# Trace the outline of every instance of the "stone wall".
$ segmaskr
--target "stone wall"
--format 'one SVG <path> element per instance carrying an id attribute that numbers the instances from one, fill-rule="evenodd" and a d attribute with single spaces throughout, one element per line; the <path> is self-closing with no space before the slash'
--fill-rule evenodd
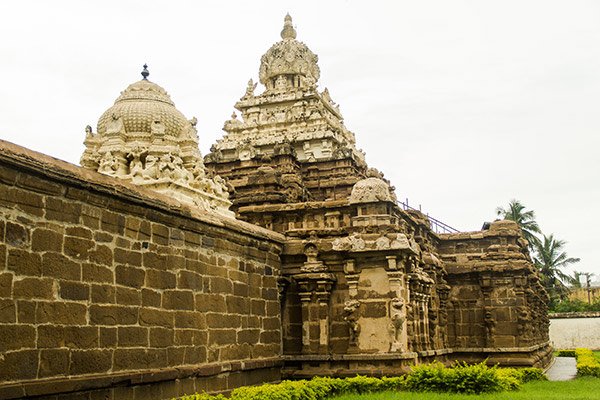
<path id="1" fill-rule="evenodd" d="M 0 398 L 18 398 L 24 396 L 49 396 L 65 398 L 72 392 L 93 392 L 92 398 L 165 398 L 198 391 L 222 391 L 245 384 L 279 380 L 281 358 L 280 307 L 277 287 L 282 239 L 280 235 L 242 222 L 192 210 L 171 199 L 4 142 L 0 142 Z"/>
<path id="2" fill-rule="evenodd" d="M 582 347 L 596 350 L 600 350 L 600 337 L 597 332 L 600 332 L 600 313 L 595 312 L 593 313 L 562 313 L 550 314 L 550 326 L 549 330 L 550 340 L 555 349 L 572 349 Z"/>
<path id="3" fill-rule="evenodd" d="M 495 221 L 484 231 L 441 235 L 439 250 L 448 274 L 448 283 L 451 287 L 448 305 L 448 329 L 449 343 L 453 350 L 455 358 L 470 361 L 486 356 L 490 362 L 508 365 L 545 366 L 551 357 L 548 333 L 547 295 L 531 262 L 518 226 L 513 221 Z"/>

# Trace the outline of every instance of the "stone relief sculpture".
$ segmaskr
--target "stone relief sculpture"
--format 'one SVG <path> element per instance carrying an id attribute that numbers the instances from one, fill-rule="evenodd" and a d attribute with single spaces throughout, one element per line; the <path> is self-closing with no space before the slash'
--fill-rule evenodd
<path id="1" fill-rule="evenodd" d="M 496 322 L 490 309 L 484 308 L 484 323 L 486 338 L 486 346 L 493 346 L 494 340 Z"/>
<path id="2" fill-rule="evenodd" d="M 404 324 L 406 320 L 404 310 L 404 306 L 405 304 L 403 298 L 396 298 L 391 301 L 390 306 L 390 315 L 392 330 L 393 335 L 392 336 L 393 340 L 390 348 L 390 352 L 396 352 L 404 350 L 402 342 L 402 336 Z"/>
<path id="3" fill-rule="evenodd" d="M 357 300 L 349 300 L 344 303 L 344 307 L 343 318 L 349 325 L 349 344 L 352 346 L 356 346 L 358 341 L 358 337 L 360 333 L 360 326 L 358 322 L 358 310 L 360 306 L 360 302 Z"/>

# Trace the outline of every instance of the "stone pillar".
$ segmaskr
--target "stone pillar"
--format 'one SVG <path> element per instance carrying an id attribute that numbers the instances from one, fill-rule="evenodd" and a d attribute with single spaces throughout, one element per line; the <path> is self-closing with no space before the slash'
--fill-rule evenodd
<path id="1" fill-rule="evenodd" d="M 492 302 L 492 292 L 493 290 L 491 274 L 482 274 L 480 277 L 480 285 L 483 297 L 483 322 L 485 338 L 485 347 L 493 347 L 495 340 L 495 328 L 496 322 L 494 316 Z"/>
<path id="2" fill-rule="evenodd" d="M 443 284 L 436 288 L 439 300 L 439 315 L 438 322 L 439 326 L 440 340 L 442 348 L 446 348 L 449 346 L 448 341 L 448 314 L 447 309 L 450 290 L 450 286 Z"/>
<path id="3" fill-rule="evenodd" d="M 329 300 L 333 283 L 335 282 L 335 278 L 332 274 L 321 272 L 297 274 L 295 278 L 298 283 L 302 309 L 303 331 L 302 340 L 303 350 L 303 354 L 327 354 L 329 345 Z"/>

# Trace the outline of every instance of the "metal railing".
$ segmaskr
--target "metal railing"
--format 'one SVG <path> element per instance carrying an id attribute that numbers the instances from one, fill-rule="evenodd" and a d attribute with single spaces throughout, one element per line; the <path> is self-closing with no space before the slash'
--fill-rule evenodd
<path id="1" fill-rule="evenodd" d="M 424 214 L 428 219 L 430 223 L 430 228 L 436 233 L 456 233 L 460 232 L 460 231 L 452 227 L 437 219 L 432 217 L 428 214 Z M 398 202 L 402 207 L 405 211 L 408 210 L 417 211 L 423 214 L 421 210 L 421 206 L 419 204 L 419 209 L 414 208 L 409 206 L 407 197 L 406 202 L 398 201 Z"/>

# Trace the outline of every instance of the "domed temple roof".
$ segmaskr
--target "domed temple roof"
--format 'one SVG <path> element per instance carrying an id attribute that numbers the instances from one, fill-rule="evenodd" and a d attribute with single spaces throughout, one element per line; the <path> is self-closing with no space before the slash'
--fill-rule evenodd
<path id="1" fill-rule="evenodd" d="M 160 86 L 145 78 L 128 86 L 115 101 L 114 105 L 104 112 L 98 121 L 97 132 L 101 134 L 110 133 L 114 121 L 121 117 L 126 132 L 151 132 L 153 124 L 163 124 L 165 134 L 178 136 L 184 129 L 188 129 L 189 121 L 175 107 L 173 102 L 166 91 Z"/>
<path id="2" fill-rule="evenodd" d="M 281 33 L 282 40 L 276 43 L 262 56 L 259 74 L 260 82 L 268 88 L 270 88 L 276 85 L 276 78 L 280 76 L 299 76 L 301 79 L 301 86 L 308 87 L 314 86 L 320 77 L 320 70 L 317 63 L 319 58 L 303 43 L 296 40 L 296 32 L 292 25 L 292 18 L 288 13 L 284 20 L 284 27 Z"/>
<path id="3" fill-rule="evenodd" d="M 396 201 L 390 189 L 390 186 L 382 179 L 374 177 L 370 177 L 359 181 L 353 186 L 349 201 L 350 204 L 386 201 L 394 202 Z"/>
<path id="4" fill-rule="evenodd" d="M 81 159 L 81 166 L 157 191 L 189 204 L 227 216 L 232 217 L 234 213 L 228 210 L 231 203 L 228 199 L 228 190 L 223 180 L 219 177 L 210 178 L 206 176 L 204 164 L 198 146 L 198 138 L 196 128 L 196 118 L 189 120 L 177 109 L 167 92 L 160 86 L 148 80 L 149 73 L 145 64 L 142 73 L 143 79 L 128 86 L 120 95 L 112 106 L 101 115 L 97 127 L 97 133 L 93 133 L 90 126 L 86 127 L 85 150 Z"/>

